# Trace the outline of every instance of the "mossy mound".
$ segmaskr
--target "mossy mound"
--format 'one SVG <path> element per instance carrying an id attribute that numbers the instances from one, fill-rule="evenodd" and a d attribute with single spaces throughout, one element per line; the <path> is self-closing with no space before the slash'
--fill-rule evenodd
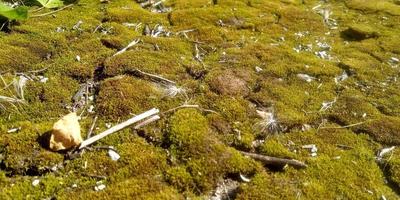
<path id="1" fill-rule="evenodd" d="M 168 180 L 182 190 L 185 189 L 197 193 L 208 191 L 219 181 L 229 174 L 236 174 L 240 173 L 249 174 L 254 173 L 257 168 L 254 161 L 245 158 L 237 152 L 225 146 L 217 140 L 209 128 L 207 119 L 195 110 L 188 109 L 178 111 L 171 117 L 170 126 L 170 130 L 167 135 L 166 141 L 169 145 L 170 154 L 176 159 L 176 164 L 180 167 L 171 169 L 167 174 Z"/>
<path id="2" fill-rule="evenodd" d="M 142 112 L 156 106 L 161 93 L 153 83 L 140 80 L 136 79 L 132 77 L 126 76 L 122 76 L 120 77 L 116 77 L 106 81 L 100 86 L 101 88 L 97 100 L 99 110 L 103 115 L 108 116 L 123 117 L 128 115 Z M 146 99 L 141 98 L 145 95 Z"/>
<path id="3" fill-rule="evenodd" d="M 103 1 L 81 0 L 66 8 L 46 15 L 4 25 L 5 32 L 0 31 L 0 108 L 0 199 L 86 199 L 91 198 L 110 199 L 117 198 L 140 199 L 209 199 L 213 196 L 229 196 L 233 199 L 397 199 L 399 195 L 398 160 L 397 149 L 383 158 L 376 158 L 376 152 L 384 147 L 399 144 L 400 94 L 399 80 L 400 54 L 399 48 L 400 17 L 398 1 L 392 0 L 373 1 L 359 0 L 331 1 L 267 0 L 167 0 L 148 7 L 144 1 Z M 99 116 L 93 135 L 152 108 L 159 108 L 161 119 L 139 129 L 127 128 L 100 140 L 80 156 L 66 154 L 62 152 L 51 152 L 46 147 L 46 140 L 53 123 L 62 116 L 74 110 L 81 116 L 82 134 L 85 138 L 94 117 Z M 300 160 L 309 166 L 305 170 L 287 166 L 266 165 L 242 155 L 240 151 Z M 54 10 L 39 9 L 34 5 L 29 14 L 40 15 Z M 119 161 L 112 160 L 108 154 L 111 145 L 120 156 Z M 77 104 L 75 97 L 79 92 L 88 93 L 82 96 Z M 134 40 L 140 41 L 132 47 L 126 48 Z M 85 92 L 85 83 L 93 83 Z"/>
<path id="4" fill-rule="evenodd" d="M 399 153 L 398 149 L 393 150 L 395 151 L 388 153 L 390 154 L 385 155 L 384 159 L 382 163 L 382 167 L 389 176 L 389 181 L 391 181 L 393 185 L 394 184 L 396 188 L 399 188 L 400 186 L 400 176 L 399 172 L 400 166 Z"/>
<path id="5" fill-rule="evenodd" d="M 240 188 L 236 199 L 265 199 L 265 197 L 273 199 L 294 199 L 300 197 L 308 199 L 331 198 L 352 198 L 374 199 L 379 198 L 383 195 L 388 198 L 395 194 L 387 187 L 381 187 L 379 182 L 384 182 L 384 175 L 375 161 L 375 152 L 369 149 L 371 145 L 368 140 L 368 137 L 359 137 L 347 131 L 326 131 L 319 133 L 312 132 L 306 133 L 294 133 L 287 137 L 277 139 L 284 144 L 288 141 L 292 141 L 290 147 L 292 151 L 296 150 L 297 157 L 307 158 L 309 166 L 305 171 L 299 171 L 288 168 L 284 172 L 274 173 L 260 173 L 256 175 L 250 183 L 243 184 Z M 309 150 L 300 147 L 307 144 L 315 144 L 318 149 L 316 157 L 311 157 Z M 365 188 L 365 190 L 349 189 L 350 188 Z M 347 150 L 341 149 L 346 146 L 352 148 Z"/>

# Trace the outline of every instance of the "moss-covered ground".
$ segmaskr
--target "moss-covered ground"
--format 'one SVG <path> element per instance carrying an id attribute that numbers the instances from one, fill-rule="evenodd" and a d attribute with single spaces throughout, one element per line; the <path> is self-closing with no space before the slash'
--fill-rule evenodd
<path id="1" fill-rule="evenodd" d="M 400 145 L 400 85 L 398 81 L 400 70 L 400 4 L 398 0 L 194 0 L 167 0 L 163 2 L 167 12 L 156 13 L 158 7 L 141 8 L 140 1 L 128 0 L 80 0 L 71 7 L 53 14 L 12 23 L 0 33 L 0 95 L 22 100 L 21 93 L 17 93 L 12 82 L 29 78 L 23 90 L 24 103 L 0 99 L 0 199 L 210 199 L 227 179 L 238 183 L 229 199 L 400 199 L 400 149 L 396 148 L 381 158 L 376 157 L 380 149 Z M 76 108 L 81 117 L 82 132 L 85 137 L 95 115 L 99 118 L 94 134 L 155 106 L 163 112 L 184 104 L 198 105 L 200 109 L 184 108 L 163 114 L 160 120 L 139 130 L 129 128 L 102 139 L 94 146 L 113 146 L 121 157 L 118 161 L 112 161 L 105 150 L 87 151 L 76 159 L 68 160 L 63 153 L 48 151 L 44 139 L 57 119 Z M 267 166 L 242 155 L 240 151 L 300 160 L 309 166 L 303 170 L 286 166 Z M 76 105 L 75 93 L 88 81 L 94 82 L 92 108 Z M 135 70 L 158 75 L 176 82 L 174 89 L 137 74 Z M 140 43 L 121 54 L 112 56 L 135 39 L 141 39 Z M 306 145 L 316 145 L 313 153 Z M 107 186 L 102 190 L 95 191 L 101 184 Z M 52 11 L 44 9 L 32 15 Z M 162 32 L 154 36 L 154 30 Z"/>

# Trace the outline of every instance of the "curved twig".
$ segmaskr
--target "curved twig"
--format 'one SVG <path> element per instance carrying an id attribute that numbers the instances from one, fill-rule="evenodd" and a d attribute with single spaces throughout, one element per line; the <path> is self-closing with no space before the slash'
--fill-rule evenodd
<path id="1" fill-rule="evenodd" d="M 268 156 L 261 155 L 259 154 L 251 153 L 240 151 L 243 155 L 250 157 L 265 164 L 276 165 L 285 165 L 287 164 L 297 168 L 306 168 L 307 166 L 306 164 L 300 161 L 293 159 L 286 159 Z"/>
<path id="2" fill-rule="evenodd" d="M 65 9 L 73 6 L 75 4 L 70 4 L 68 5 L 67 5 L 56 10 L 49 12 L 41 14 L 36 15 L 32 15 L 31 18 L 41 17 L 53 14 L 57 12 L 61 11 Z"/>
<path id="3" fill-rule="evenodd" d="M 183 105 L 176 107 L 163 112 L 163 113 L 160 114 L 163 115 L 173 112 L 174 112 L 179 109 L 188 108 L 192 108 L 199 109 L 201 111 L 205 112 L 209 112 L 217 114 L 220 114 L 217 112 L 212 110 L 206 109 L 201 108 L 199 105 Z"/>
<path id="4" fill-rule="evenodd" d="M 356 123 L 347 125 L 345 126 L 329 127 L 321 127 L 318 129 L 343 129 L 352 127 L 364 124 L 365 123 L 370 121 L 371 120 L 367 120 L 365 121 Z"/>

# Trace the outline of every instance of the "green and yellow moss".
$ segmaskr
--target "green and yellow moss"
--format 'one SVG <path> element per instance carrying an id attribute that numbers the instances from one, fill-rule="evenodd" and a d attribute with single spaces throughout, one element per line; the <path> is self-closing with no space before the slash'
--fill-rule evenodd
<path id="1" fill-rule="evenodd" d="M 218 181 L 228 174 L 237 174 L 239 173 L 250 174 L 257 170 L 257 166 L 253 161 L 243 157 L 239 152 L 225 146 L 219 142 L 210 130 L 208 124 L 207 119 L 195 110 L 187 109 L 178 111 L 171 117 L 170 126 L 170 131 L 168 132 L 166 140 L 170 146 L 171 155 L 182 161 L 176 163 L 181 166 L 179 175 L 184 177 L 176 177 L 176 173 L 171 181 L 178 179 L 185 182 L 175 181 L 178 187 L 183 188 L 190 188 L 191 191 L 198 193 L 209 191 L 214 187 Z M 171 180 L 171 175 L 166 176 Z M 183 170 L 189 173 L 182 173 Z"/>
<path id="2" fill-rule="evenodd" d="M 114 118 L 126 117 L 131 114 L 135 114 L 140 113 L 157 106 L 157 105 L 162 94 L 160 90 L 156 86 L 150 82 L 133 78 L 128 76 L 120 76 L 104 81 L 100 87 L 101 89 L 98 96 L 96 101 L 98 106 L 98 111 L 104 115 L 109 117 L 114 116 Z M 141 97 L 146 97 L 145 99 Z"/>
<path id="3" fill-rule="evenodd" d="M 398 144 L 400 91 L 396 83 L 398 69 L 388 62 L 391 57 L 399 58 L 399 9 L 397 1 L 383 0 L 378 2 L 361 0 L 330 1 L 326 8 L 332 10 L 331 18 L 338 22 L 338 30 L 331 29 L 323 23 L 323 18 L 312 8 L 322 2 L 317 1 L 279 0 L 242 0 L 194 1 L 172 0 L 164 2 L 173 9 L 170 13 L 153 13 L 133 1 L 122 0 L 103 3 L 99 1 L 83 0 L 71 7 L 48 16 L 35 18 L 15 23 L 8 33 L 0 33 L 1 54 L 0 71 L 5 83 L 0 86 L 0 95 L 9 96 L 16 95 L 11 85 L 7 88 L 15 76 L 15 71 L 49 77 L 48 82 L 29 81 L 25 88 L 26 104 L 13 105 L 1 102 L 7 109 L 0 108 L 0 199 L 45 198 L 69 199 L 108 198 L 155 199 L 206 199 L 222 179 L 231 178 L 241 181 L 237 176 L 241 173 L 252 180 L 248 183 L 241 182 L 235 199 L 336 199 L 377 199 L 384 196 L 388 199 L 399 198 L 395 191 L 399 184 L 398 171 L 398 151 L 394 151 L 392 159 L 385 157 L 385 166 L 378 165 L 375 159 L 376 151 L 384 146 Z M 101 140 L 98 145 L 114 146 L 121 156 L 120 160 L 112 161 L 104 150 L 86 152 L 82 157 L 61 164 L 65 155 L 45 150 L 38 138 L 51 129 L 52 123 L 68 112 L 73 96 L 83 82 L 90 79 L 98 81 L 94 105 L 99 118 L 96 133 L 106 129 L 105 122 L 114 124 L 153 107 L 159 108 L 164 111 L 185 103 L 196 104 L 205 109 L 212 109 L 218 113 L 191 109 L 182 109 L 162 116 L 161 120 L 140 130 L 126 129 Z M 298 159 L 307 163 L 308 168 L 301 170 L 288 167 L 276 172 L 249 158 L 242 156 L 236 149 L 274 156 Z M 174 81 L 186 90 L 186 96 L 166 97 L 162 87 L 132 73 L 136 69 L 159 75 Z M 260 134 L 255 124 L 261 121 L 255 109 L 272 109 L 279 124 L 287 128 L 281 136 Z M 145 23 L 152 27 L 158 23 L 171 32 L 194 29 L 185 36 L 172 34 L 168 37 L 153 38 L 142 34 Z M 333 60 L 323 60 L 314 55 L 316 40 L 330 43 Z M 111 56 L 134 39 L 143 41 L 119 56 Z M 90 127 L 92 115 L 84 112 L 81 124 L 83 134 Z M 296 53 L 292 48 L 300 44 L 314 44 L 313 51 Z M 318 148 L 317 156 L 312 158 L 309 151 L 301 146 L 314 143 Z M 352 30 L 362 35 L 361 40 L 353 40 L 345 35 L 346 30 Z M 337 85 L 333 79 L 345 71 L 351 76 Z M 316 78 L 311 84 L 298 78 L 297 74 L 307 74 Z M 320 111 L 323 102 L 335 100 L 334 106 L 326 111 Z M 194 60 L 196 44 L 203 55 L 203 63 Z M 93 191 L 99 179 L 107 186 L 104 191 Z M 345 129 L 323 128 L 349 125 L 360 122 L 365 123 Z M 136 30 L 122 23 L 142 23 L 142 27 Z M 299 38 L 294 33 L 309 31 L 309 35 Z M 18 132 L 6 133 L 13 127 L 22 127 Z M 304 132 L 300 131 L 305 123 L 312 128 Z M 79 21 L 83 22 L 79 29 L 71 29 Z M 254 148 L 255 139 L 265 142 Z M 31 185 L 34 179 L 41 180 L 38 186 Z M 40 73 L 28 71 L 46 69 Z M 264 70 L 257 72 L 256 65 Z M 388 179 L 392 184 L 385 183 L 384 178 Z M 103 28 L 110 31 L 102 34 Z"/>

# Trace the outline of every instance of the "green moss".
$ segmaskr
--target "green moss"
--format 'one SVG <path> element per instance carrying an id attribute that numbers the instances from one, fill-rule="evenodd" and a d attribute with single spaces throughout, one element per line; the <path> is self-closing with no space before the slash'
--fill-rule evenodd
<path id="1" fill-rule="evenodd" d="M 37 120 L 46 118 L 51 117 L 57 118 L 68 112 L 66 108 L 69 105 L 71 105 L 73 96 L 79 87 L 77 81 L 74 80 L 68 77 L 61 77 L 57 75 L 46 75 L 49 79 L 46 83 L 36 82 L 28 82 L 27 86 L 25 89 L 25 97 L 27 104 L 22 107 L 23 116 L 17 116 L 21 119 L 30 119 L 33 117 Z"/>
<path id="2" fill-rule="evenodd" d="M 165 15 L 156 14 L 141 8 L 140 5 L 135 2 L 131 1 L 122 1 L 118 2 L 115 2 L 111 3 L 107 10 L 107 18 L 108 18 L 112 21 L 116 22 L 121 23 L 127 22 L 132 23 L 140 22 L 144 24 L 157 24 L 155 23 L 164 24 L 168 24 L 168 22 Z"/>
<path id="3" fill-rule="evenodd" d="M 295 158 L 295 154 L 294 153 L 289 151 L 288 148 L 278 141 L 273 139 L 269 140 L 267 140 L 260 148 L 259 152 L 265 155 L 276 157 L 287 158 Z"/>
<path id="4" fill-rule="evenodd" d="M 212 141 L 212 137 L 208 137 L 209 131 L 208 123 L 206 119 L 200 114 L 194 110 L 189 109 L 187 110 L 182 110 L 175 113 L 171 118 L 171 125 L 169 133 L 168 131 L 167 139 L 171 145 L 171 149 L 175 150 L 183 157 L 204 153 L 208 151 L 210 145 L 212 145 L 217 141 Z"/>
<path id="5" fill-rule="evenodd" d="M 355 25 L 351 25 L 343 32 L 344 36 L 350 40 L 362 40 L 370 38 L 374 38 L 379 37 L 379 33 L 373 28 L 367 25 L 362 24 L 353 24 Z"/>
<path id="6" fill-rule="evenodd" d="M 399 136 L 398 136 L 400 128 L 400 119 L 397 117 L 384 116 L 375 120 L 370 121 L 365 124 L 361 126 L 359 131 L 364 132 L 368 134 L 377 141 L 384 144 L 388 144 L 396 145 L 400 143 Z"/>
<path id="7" fill-rule="evenodd" d="M 378 199 L 383 195 L 388 199 L 397 199 L 396 195 L 384 180 L 384 171 L 394 187 L 398 184 L 398 151 L 394 152 L 392 159 L 385 158 L 386 167 L 378 168 L 374 153 L 384 145 L 397 145 L 398 120 L 400 109 L 400 89 L 397 85 L 398 71 L 390 57 L 399 58 L 399 18 L 397 2 L 392 0 L 373 1 L 360 0 L 330 1 L 315 10 L 320 1 L 276 0 L 221 0 L 215 1 L 195 0 L 191 1 L 171 0 L 163 2 L 173 10 L 168 13 L 155 13 L 133 1 L 124 0 L 107 2 L 82 0 L 73 6 L 50 15 L 14 23 L 9 32 L 0 32 L 1 55 L 0 70 L 5 83 L 0 85 L 0 95 L 14 96 L 13 85 L 7 86 L 15 77 L 15 72 L 23 72 L 29 75 L 41 75 L 49 78 L 48 82 L 28 81 L 25 90 L 26 104 L 13 105 L 2 102 L 0 108 L 0 185 L 0 199 L 72 199 L 106 198 L 151 199 L 206 199 L 222 179 L 239 177 L 241 173 L 252 180 L 248 183 L 241 182 L 236 199 Z M 182 109 L 163 115 L 162 119 L 139 130 L 125 129 L 100 140 L 97 145 L 114 146 L 122 157 L 117 161 L 112 161 L 105 150 L 87 152 L 75 160 L 63 162 L 63 155 L 48 151 L 41 146 L 38 137 L 50 129 L 55 120 L 66 113 L 79 84 L 90 79 L 98 81 L 94 105 L 99 119 L 95 134 L 105 130 L 105 123 L 116 123 L 153 107 L 164 111 L 183 104 L 195 104 L 218 113 L 189 109 Z M 288 167 L 279 172 L 273 171 L 260 163 L 243 156 L 236 149 L 281 157 L 294 158 L 307 163 L 308 168 L 301 170 Z M 276 119 L 286 134 L 270 135 L 265 143 L 254 150 L 254 140 L 266 137 L 258 132 L 257 123 L 261 121 L 254 109 L 272 109 Z M 174 81 L 186 90 L 186 95 L 165 98 L 163 87 L 133 73 L 136 68 Z M 158 24 L 171 33 L 168 37 L 155 37 L 143 36 L 142 29 L 147 24 L 151 27 Z M 335 58 L 330 61 L 315 56 L 316 40 L 327 42 L 331 47 L 329 53 Z M 329 19 L 338 22 L 338 29 L 330 29 L 317 11 L 323 8 L 332 11 Z M 91 114 L 77 110 L 82 116 L 81 124 L 83 134 L 91 126 Z M 118 56 L 110 56 L 135 39 L 142 39 L 140 43 Z M 292 49 L 300 44 L 313 44 L 313 51 L 297 53 Z M 353 124 L 362 121 L 367 122 L 347 129 L 320 129 L 324 127 Z M 361 37 L 360 41 L 346 41 L 346 28 Z M 309 150 L 301 146 L 314 143 L 318 149 L 316 157 L 311 157 Z M 333 107 L 324 112 L 320 111 L 323 102 L 331 101 L 337 97 Z M 336 85 L 334 79 L 345 70 L 350 77 Z M 297 74 L 306 74 L 317 78 L 309 83 L 299 78 Z M 196 53 L 195 44 L 204 58 L 202 64 L 193 58 Z M 93 191 L 100 179 L 106 186 L 105 191 Z M 142 24 L 140 28 L 135 29 L 123 23 Z M 20 131 L 12 133 L 6 132 L 13 127 L 22 127 Z M 300 131 L 304 124 L 311 125 L 310 131 Z M 174 33 L 190 29 L 195 30 L 183 35 Z M 77 30 L 72 28 L 79 20 L 83 22 Z M 34 188 L 32 181 L 40 178 L 40 184 Z M 309 31 L 303 38 L 295 33 Z M 33 15 L 51 11 L 45 8 Z M 45 69 L 39 73 L 27 71 Z"/>
<path id="8" fill-rule="evenodd" d="M 156 106 L 159 101 L 157 98 L 160 98 L 161 93 L 152 83 L 126 76 L 122 76 L 120 77 L 116 77 L 103 82 L 97 99 L 98 108 L 99 112 L 106 116 L 114 118 L 126 117 L 130 115 L 130 114 L 139 113 Z"/>
<path id="9" fill-rule="evenodd" d="M 252 161 L 245 158 L 235 151 L 218 142 L 209 130 L 207 120 L 195 110 L 189 109 L 177 111 L 172 117 L 170 123 L 170 131 L 168 132 L 167 139 L 170 145 L 169 149 L 181 161 L 181 165 L 186 165 L 186 171 L 190 173 L 191 178 L 187 177 L 188 173 L 180 173 L 175 175 L 174 180 L 192 180 L 195 185 L 191 187 L 191 190 L 197 193 L 209 191 L 215 186 L 218 180 L 226 174 L 233 173 L 252 173 L 257 165 Z M 181 190 L 182 186 L 180 182 L 175 182 Z M 187 182 L 186 181 L 185 187 L 190 187 Z"/>
<path id="10" fill-rule="evenodd" d="M 172 6 L 174 9 L 175 10 L 181 9 L 196 8 L 200 8 L 208 6 L 211 6 L 212 2 L 211 2 L 207 0 L 196 0 L 192 1 L 178 0 L 172 0 L 167 2 L 166 2 L 168 6 Z"/>
<path id="11" fill-rule="evenodd" d="M 226 117 L 228 121 L 232 123 L 237 122 L 242 122 L 247 120 L 248 113 L 252 112 L 251 111 L 247 102 L 242 99 L 243 98 L 237 97 L 238 98 L 233 97 L 229 97 L 227 98 L 219 99 L 216 103 L 216 110 L 222 113 Z"/>
<path id="12" fill-rule="evenodd" d="M 128 178 L 123 181 L 110 185 L 106 184 L 106 188 L 99 192 L 93 191 L 95 190 L 87 191 L 73 192 L 61 195 L 60 199 L 68 199 L 72 196 L 76 197 L 76 199 L 99 198 L 102 199 L 119 198 L 134 199 L 144 199 L 148 200 L 155 199 L 184 199 L 176 190 L 170 187 L 155 177 L 143 177 L 139 178 Z"/>
<path id="13" fill-rule="evenodd" d="M 349 0 L 345 1 L 347 7 L 354 9 L 359 10 L 370 13 L 380 12 L 384 12 L 389 14 L 392 15 L 399 16 L 400 14 L 400 9 L 391 2 L 389 1 L 383 1 L 375 2 L 363 0 Z"/>
<path id="14" fill-rule="evenodd" d="M 110 58 L 105 61 L 105 75 L 109 76 L 113 76 L 131 72 L 137 69 L 142 70 L 149 73 L 153 73 L 163 75 L 167 74 L 166 79 L 173 74 L 181 73 L 186 70 L 180 66 L 178 59 L 180 58 L 170 56 L 167 53 L 161 52 L 145 50 L 142 51 L 128 51 L 124 53 Z"/>
<path id="15" fill-rule="evenodd" d="M 381 114 L 378 109 L 371 104 L 360 92 L 352 90 L 347 90 L 342 93 L 340 97 L 334 105 L 331 116 L 337 121 L 337 123 L 348 125 L 350 124 L 354 124 L 359 122 L 368 120 L 375 119 L 381 116 Z"/>
<path id="16" fill-rule="evenodd" d="M 11 184 L 7 184 L 0 195 L 0 198 L 5 199 L 17 199 L 32 198 L 30 199 L 39 198 L 51 198 L 55 196 L 58 192 L 66 187 L 65 183 L 63 178 L 57 177 L 53 175 L 46 175 L 48 176 L 37 178 L 27 177 L 14 180 L 17 183 Z M 35 179 L 40 181 L 37 186 L 33 186 L 32 183 Z"/>
<path id="17" fill-rule="evenodd" d="M 251 182 L 241 185 L 237 198 L 240 199 L 265 199 L 266 196 L 270 198 L 277 198 L 294 199 L 300 195 L 304 198 L 309 199 L 330 198 L 356 198 L 373 199 L 380 198 L 381 194 L 386 197 L 395 195 L 387 185 L 382 185 L 384 176 L 379 167 L 375 161 L 375 152 L 369 149 L 371 144 L 366 136 L 358 136 L 348 131 L 326 131 L 318 133 L 293 133 L 287 137 L 287 140 L 281 137 L 278 141 L 286 143 L 285 141 L 289 140 L 297 146 L 308 144 L 316 144 L 318 150 L 317 157 L 311 158 L 308 151 L 298 148 L 297 159 L 303 160 L 307 158 L 308 168 L 303 171 L 287 168 L 284 173 L 260 173 L 253 177 Z M 349 150 L 342 150 L 336 145 L 339 144 L 354 148 Z M 365 188 L 372 191 L 372 193 L 365 192 Z"/>
<path id="18" fill-rule="evenodd" d="M 20 72 L 32 70 L 34 65 L 46 59 L 47 55 L 52 53 L 52 49 L 50 45 L 44 41 L 37 37 L 19 35 L 15 35 L 2 40 L 2 44 L 3 48 L 0 49 L 0 53 L 4 56 L 0 60 L 0 71 L 7 71 L 11 69 L 14 72 Z"/>
<path id="19" fill-rule="evenodd" d="M 15 133 L 1 133 L 0 142 L 0 146 L 4 148 L 2 154 L 4 158 L 2 161 L 6 168 L 8 173 L 16 174 L 39 173 L 49 169 L 63 160 L 63 156 L 57 153 L 51 152 L 44 148 L 39 142 L 39 136 L 50 130 L 51 126 L 47 123 L 39 124 L 35 125 L 27 121 L 22 121 L 15 124 L 8 124 L 8 129 L 13 128 L 20 128 L 20 130 Z"/>
<path id="20" fill-rule="evenodd" d="M 167 182 L 168 182 L 175 187 L 180 191 L 188 191 L 192 188 L 194 188 L 194 182 L 193 182 L 191 174 L 183 167 L 182 166 L 179 166 L 171 168 L 166 172 L 166 178 Z"/>

